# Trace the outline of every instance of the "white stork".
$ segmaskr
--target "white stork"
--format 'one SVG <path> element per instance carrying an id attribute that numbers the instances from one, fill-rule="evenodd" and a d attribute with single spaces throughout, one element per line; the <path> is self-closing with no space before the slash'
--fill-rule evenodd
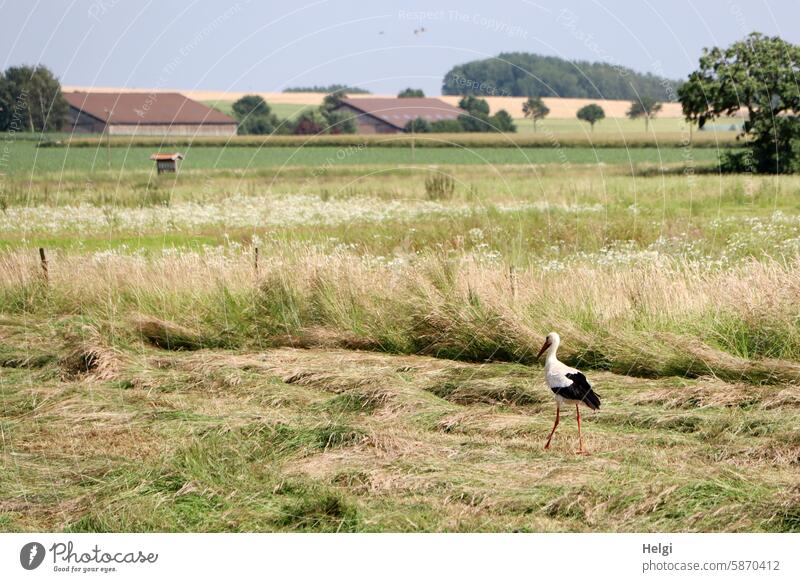
<path id="1" fill-rule="evenodd" d="M 543 353 L 547 352 L 545 364 L 545 375 L 547 383 L 553 392 L 556 403 L 556 416 L 555 421 L 544 448 L 549 449 L 553 435 L 559 423 L 560 417 L 560 408 L 563 403 L 574 404 L 576 408 L 579 442 L 579 453 L 584 453 L 581 432 L 581 420 L 579 404 L 584 404 L 593 410 L 599 410 L 601 402 L 598 396 L 592 389 L 585 376 L 579 371 L 559 361 L 556 354 L 560 343 L 560 337 L 558 333 L 552 332 L 547 335 L 544 344 L 538 354 L 537 360 Z"/>

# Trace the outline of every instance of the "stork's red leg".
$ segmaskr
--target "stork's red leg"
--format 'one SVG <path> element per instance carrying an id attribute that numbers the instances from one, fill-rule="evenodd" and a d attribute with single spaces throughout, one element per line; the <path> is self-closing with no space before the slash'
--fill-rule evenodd
<path id="1" fill-rule="evenodd" d="M 556 416 L 554 424 L 550 434 L 547 440 L 547 442 L 544 448 L 549 449 L 553 435 L 559 423 L 560 419 L 560 406 L 557 404 Z"/>
<path id="2" fill-rule="evenodd" d="M 579 405 L 580 404 L 576 403 L 576 408 L 577 420 L 579 439 L 579 454 L 584 452 L 583 448 L 581 430 L 581 417 L 580 412 Z"/>

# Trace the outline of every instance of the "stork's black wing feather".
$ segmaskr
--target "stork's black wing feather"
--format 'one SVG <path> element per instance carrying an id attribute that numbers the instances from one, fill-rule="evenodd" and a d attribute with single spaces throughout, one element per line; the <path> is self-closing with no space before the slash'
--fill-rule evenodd
<path id="1" fill-rule="evenodd" d="M 597 394 L 592 390 L 591 386 L 585 376 L 580 372 L 564 374 L 573 382 L 569 386 L 553 388 L 554 393 L 564 398 L 571 400 L 582 401 L 590 408 L 594 410 L 599 409 L 601 403 Z"/>

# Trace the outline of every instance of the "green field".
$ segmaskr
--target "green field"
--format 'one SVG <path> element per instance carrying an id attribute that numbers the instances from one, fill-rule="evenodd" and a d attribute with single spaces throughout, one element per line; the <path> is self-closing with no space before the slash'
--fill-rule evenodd
<path id="1" fill-rule="evenodd" d="M 152 144 L 35 148 L 35 141 L 17 140 L 3 161 L 0 196 L 0 531 L 800 531 L 800 324 L 796 309 L 800 277 L 800 177 L 716 174 L 716 147 L 526 147 L 494 147 L 481 136 L 476 147 L 415 148 L 347 145 L 190 146 L 180 175 L 156 176 L 149 160 Z M 583 415 L 587 456 L 577 455 L 574 417 L 566 409 L 551 451 L 542 450 L 555 410 L 535 352 L 552 329 L 562 334 L 563 360 L 584 370 L 603 400 L 600 412 Z"/>
<path id="2" fill-rule="evenodd" d="M 269 103 L 271 110 L 279 119 L 293 119 L 302 111 L 312 106 L 300 104 L 276 103 Z M 230 116 L 234 117 L 232 110 L 233 101 L 202 101 L 206 105 L 216 109 Z"/>
<path id="3" fill-rule="evenodd" d="M 494 148 L 427 148 L 424 152 L 403 148 L 373 147 L 356 148 L 323 146 L 311 147 L 223 147 L 191 146 L 183 150 L 186 155 L 182 168 L 189 171 L 202 171 L 208 169 L 222 169 L 255 170 L 287 166 L 315 167 L 353 165 L 419 164 L 424 165 L 524 165 L 551 164 L 677 164 L 690 160 L 699 165 L 712 166 L 718 162 L 719 151 L 712 148 L 582 148 L 578 147 Z M 37 176 L 42 173 L 77 172 L 89 173 L 96 170 L 137 171 L 152 169 L 154 165 L 149 156 L 155 151 L 153 147 L 115 147 L 108 149 L 102 144 L 92 147 L 69 148 L 65 147 L 37 148 L 34 142 L 25 142 L 16 144 L 6 166 L 8 175 L 20 174 Z"/>

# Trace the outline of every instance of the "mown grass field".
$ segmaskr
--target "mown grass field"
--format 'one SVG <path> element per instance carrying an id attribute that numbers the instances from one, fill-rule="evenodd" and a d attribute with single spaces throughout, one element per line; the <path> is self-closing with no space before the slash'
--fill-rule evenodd
<path id="1" fill-rule="evenodd" d="M 1 182 L 0 248 L 0 530 L 22 531 L 800 531 L 800 217 L 800 178 L 715 174 L 713 160 L 678 155 L 666 162 L 603 150 L 604 164 L 578 161 L 589 155 L 577 149 L 532 165 L 513 157 L 490 163 L 462 163 L 460 151 L 418 148 L 414 164 L 393 149 L 369 148 L 328 164 L 322 146 L 299 150 L 296 164 L 218 167 L 193 147 L 180 176 L 154 176 L 152 170 L 114 157 L 134 150 L 112 147 L 112 171 L 78 157 L 92 148 L 38 148 L 57 163 L 9 172 Z M 575 421 L 566 414 L 550 452 L 542 449 L 555 408 L 535 354 L 548 330 L 562 333 L 564 360 L 585 370 L 604 402 L 599 413 L 583 415 L 588 456 L 576 455 Z M 38 246 L 47 248 L 47 275 L 39 261 Z M 61 173 L 57 158 L 67 150 L 69 170 Z M 699 156 L 715 149 L 690 149 Z"/>

